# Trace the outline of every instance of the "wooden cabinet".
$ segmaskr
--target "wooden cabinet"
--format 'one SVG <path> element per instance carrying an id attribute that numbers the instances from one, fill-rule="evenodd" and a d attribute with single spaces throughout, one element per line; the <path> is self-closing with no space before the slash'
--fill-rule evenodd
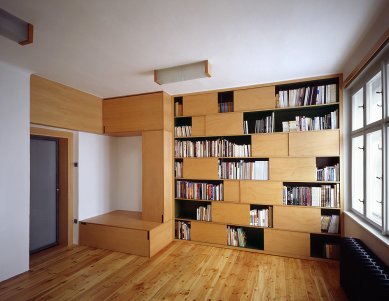
<path id="1" fill-rule="evenodd" d="M 205 116 L 195 116 L 193 117 L 192 118 L 192 136 L 205 136 Z"/>
<path id="2" fill-rule="evenodd" d="M 265 252 L 283 255 L 301 257 L 306 258 L 310 256 L 310 237 L 309 233 L 305 233 L 286 231 L 279 230 L 273 229 L 265 229 L 264 234 L 264 248 Z"/>
<path id="3" fill-rule="evenodd" d="M 269 158 L 269 176 L 270 180 L 279 181 L 316 181 L 316 162 L 315 158 L 311 157 L 312 158 Z"/>
<path id="4" fill-rule="evenodd" d="M 218 107 L 217 92 L 213 93 L 199 94 L 191 95 L 187 95 L 183 97 L 183 116 L 193 116 L 211 114 L 218 112 Z"/>
<path id="5" fill-rule="evenodd" d="M 241 181 L 240 186 L 240 201 L 243 203 L 255 204 L 272 205 L 282 205 L 282 186 L 283 188 L 282 182 L 270 181 Z"/>
<path id="6" fill-rule="evenodd" d="M 228 224 L 249 225 L 250 217 L 250 206 L 247 204 L 237 204 L 218 202 L 212 202 L 212 221 L 217 222 Z"/>
<path id="7" fill-rule="evenodd" d="M 193 241 L 197 241 L 209 243 L 213 243 L 223 245 L 227 245 L 227 231 L 225 225 L 217 224 L 211 224 L 203 222 L 199 222 L 191 221 L 191 238 Z"/>
<path id="8" fill-rule="evenodd" d="M 249 111 L 256 110 L 271 109 L 276 107 L 275 86 L 265 86 L 263 87 L 244 89 L 234 91 L 234 107 L 235 111 Z"/>
<path id="9" fill-rule="evenodd" d="M 339 130 L 330 130 L 326 131 L 304 132 L 297 132 L 289 134 L 289 155 L 292 156 L 339 156 L 340 151 L 339 144 Z"/>
<path id="10" fill-rule="evenodd" d="M 243 113 L 221 113 L 223 114 L 207 115 L 205 120 L 206 122 L 206 136 L 235 135 L 243 135 Z"/>
<path id="11" fill-rule="evenodd" d="M 205 179 L 218 180 L 218 158 L 184 158 L 183 163 L 183 177 L 189 179 Z"/>
<path id="12" fill-rule="evenodd" d="M 274 214 L 273 218 L 273 222 L 274 228 L 295 231 L 321 233 L 321 213 L 320 208 L 301 207 L 283 206 L 275 206 L 273 210 Z"/>
<path id="13" fill-rule="evenodd" d="M 252 136 L 252 157 L 284 157 L 288 156 L 288 133 L 275 133 L 271 134 L 260 134 Z"/>
<path id="14" fill-rule="evenodd" d="M 108 99 L 103 101 L 103 124 L 105 128 L 105 133 L 109 134 L 122 133 L 127 133 L 132 132 L 139 135 L 142 131 L 157 130 L 163 130 L 172 131 L 171 118 L 171 113 L 166 115 L 166 110 L 171 110 L 171 102 L 170 97 L 166 97 L 165 92 L 157 92 L 155 93 L 151 93 L 139 95 Z"/>

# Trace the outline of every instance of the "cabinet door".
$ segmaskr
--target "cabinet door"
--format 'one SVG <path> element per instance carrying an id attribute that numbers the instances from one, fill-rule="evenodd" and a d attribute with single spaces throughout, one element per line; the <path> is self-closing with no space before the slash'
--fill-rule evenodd
<path id="1" fill-rule="evenodd" d="M 287 230 L 296 231 L 319 233 L 321 232 L 321 212 L 320 208 L 301 207 L 289 206 L 274 206 L 273 213 L 273 222 L 274 228 Z"/>
<path id="2" fill-rule="evenodd" d="M 194 116 L 196 117 L 192 117 L 192 136 L 205 136 L 205 116 Z"/>
<path id="3" fill-rule="evenodd" d="M 209 136 L 232 135 L 243 135 L 243 113 L 223 113 L 211 115 L 206 115 L 206 135 Z"/>
<path id="4" fill-rule="evenodd" d="M 288 157 L 288 133 L 273 133 L 271 134 L 264 134 L 252 135 L 252 157 Z"/>
<path id="5" fill-rule="evenodd" d="M 310 233 L 303 233 L 286 231 L 271 229 L 264 229 L 264 252 L 275 253 L 285 255 L 303 257 L 310 257 Z"/>
<path id="6" fill-rule="evenodd" d="M 187 179 L 199 179 L 218 180 L 218 158 L 184 158 L 183 163 L 183 177 Z"/>
<path id="7" fill-rule="evenodd" d="M 234 109 L 237 113 L 237 111 L 246 111 L 266 109 L 271 109 L 276 107 L 275 86 L 265 86 L 267 87 L 262 87 L 246 89 L 238 90 L 234 91 Z"/>
<path id="8" fill-rule="evenodd" d="M 340 151 L 339 148 L 339 130 L 324 130 L 326 131 L 304 132 L 299 132 L 289 133 L 289 156 L 339 156 Z"/>
<path id="9" fill-rule="evenodd" d="M 193 116 L 200 115 L 213 114 L 218 112 L 218 97 L 216 92 L 214 93 L 209 93 L 183 96 L 183 116 Z"/>
<path id="10" fill-rule="evenodd" d="M 240 200 L 242 203 L 272 205 L 282 204 L 283 194 L 283 186 L 282 182 L 268 181 L 241 181 L 240 186 Z"/>
<path id="11" fill-rule="evenodd" d="M 269 176 L 270 180 L 281 181 L 316 181 L 316 158 L 269 158 Z"/>
<path id="12" fill-rule="evenodd" d="M 208 223 L 203 222 L 199 222 L 191 221 L 191 241 L 195 241 L 225 245 L 227 244 L 227 230 L 225 225 Z"/>
<path id="13" fill-rule="evenodd" d="M 239 192 L 240 190 L 240 186 L 239 182 L 241 181 L 233 180 L 224 180 L 224 201 L 227 202 L 239 202 L 240 198 L 240 194 Z"/>
<path id="14" fill-rule="evenodd" d="M 151 94 L 138 95 L 106 100 L 103 101 L 103 123 L 106 133 L 135 132 L 139 132 L 151 130 L 162 130 L 164 126 L 163 114 L 164 115 L 163 93 L 149 93 Z"/>
<path id="15" fill-rule="evenodd" d="M 229 224 L 245 225 L 249 225 L 250 221 L 250 206 L 247 204 L 236 204 L 221 202 L 212 202 L 212 221 L 217 222 Z"/>

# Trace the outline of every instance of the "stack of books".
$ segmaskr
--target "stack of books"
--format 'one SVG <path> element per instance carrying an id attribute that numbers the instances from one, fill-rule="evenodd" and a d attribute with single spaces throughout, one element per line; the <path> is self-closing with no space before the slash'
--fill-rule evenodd
<path id="1" fill-rule="evenodd" d="M 250 224 L 251 226 L 268 227 L 272 227 L 272 207 L 267 208 L 269 209 L 256 209 L 250 210 Z"/>
<path id="2" fill-rule="evenodd" d="M 340 206 L 340 187 L 339 183 L 334 185 L 321 185 L 320 187 L 284 186 L 283 189 L 283 205 L 291 205 L 314 206 L 322 207 L 339 208 Z"/>
<path id="3" fill-rule="evenodd" d="M 227 227 L 228 236 L 228 240 L 227 242 L 229 246 L 233 246 L 246 247 L 247 242 L 247 238 L 243 228 L 235 228 L 228 226 Z"/>
<path id="4" fill-rule="evenodd" d="M 183 106 L 182 102 L 180 102 L 176 101 L 174 104 L 174 112 L 175 116 L 183 116 Z"/>
<path id="5" fill-rule="evenodd" d="M 329 113 L 323 116 L 312 117 L 314 118 L 303 116 L 295 116 L 295 120 L 289 121 L 283 121 L 282 124 L 283 132 L 306 131 L 326 130 L 329 129 L 338 129 L 338 110 Z"/>
<path id="6" fill-rule="evenodd" d="M 175 172 L 175 178 L 182 178 L 183 174 L 183 162 L 178 162 L 177 160 L 174 164 L 175 170 L 174 168 Z"/>
<path id="7" fill-rule="evenodd" d="M 232 112 L 233 112 L 234 108 L 233 110 L 233 102 L 231 101 L 227 102 L 219 102 L 218 105 L 218 109 L 219 113 Z"/>
<path id="8" fill-rule="evenodd" d="M 339 165 L 338 163 L 333 166 L 327 166 L 323 168 L 319 169 L 316 170 L 317 176 L 317 180 L 320 181 L 340 181 L 340 176 Z"/>
<path id="9" fill-rule="evenodd" d="M 223 183 L 217 184 L 205 183 L 188 181 L 178 180 L 176 182 L 176 198 L 192 199 L 205 200 L 213 200 L 217 201 L 219 200 L 223 200 Z"/>
<path id="10" fill-rule="evenodd" d="M 322 215 L 321 218 L 321 230 L 322 232 L 331 233 L 337 234 L 339 231 L 339 215 Z"/>
<path id="11" fill-rule="evenodd" d="M 176 126 L 175 129 L 175 137 L 189 137 L 191 136 L 191 132 L 192 128 L 191 126 Z"/>
<path id="12" fill-rule="evenodd" d="M 175 237 L 178 239 L 186 240 L 190 240 L 190 225 L 188 222 L 180 221 L 176 221 L 175 224 Z"/>
<path id="13" fill-rule="evenodd" d="M 242 160 L 238 161 L 220 161 L 219 159 L 218 174 L 220 179 L 236 179 L 243 180 L 241 179 L 252 180 L 268 180 L 268 161 L 258 161 L 246 162 Z"/>
<path id="14" fill-rule="evenodd" d="M 197 208 L 196 215 L 197 220 L 202 221 L 210 221 L 212 220 L 211 211 L 211 205 L 207 205 L 207 207 L 201 206 Z"/>

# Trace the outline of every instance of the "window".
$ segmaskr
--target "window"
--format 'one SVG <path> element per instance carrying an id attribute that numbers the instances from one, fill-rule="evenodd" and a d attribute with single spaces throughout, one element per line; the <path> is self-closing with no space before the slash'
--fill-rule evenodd
<path id="1" fill-rule="evenodd" d="M 349 114 L 351 121 L 350 127 L 351 133 L 350 148 L 351 158 L 350 162 L 351 170 L 350 176 L 351 180 L 350 190 L 351 202 L 351 210 L 362 218 L 367 221 L 385 234 L 389 234 L 388 227 L 388 216 L 389 212 L 388 199 L 386 191 L 389 191 L 389 179 L 385 179 L 385 175 L 389 174 L 389 167 L 386 159 L 389 154 L 389 105 L 388 96 L 389 60 L 389 52 L 388 50 L 375 61 L 365 71 L 363 77 L 362 76 L 348 89 L 350 97 L 350 109 Z"/>

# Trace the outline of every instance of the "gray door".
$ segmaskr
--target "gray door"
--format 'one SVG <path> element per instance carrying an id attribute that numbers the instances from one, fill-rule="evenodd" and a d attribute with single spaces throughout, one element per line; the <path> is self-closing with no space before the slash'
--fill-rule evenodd
<path id="1" fill-rule="evenodd" d="M 30 254 L 58 244 L 58 166 L 58 141 L 54 139 L 31 136 L 30 143 L 30 242 L 29 246 Z"/>

